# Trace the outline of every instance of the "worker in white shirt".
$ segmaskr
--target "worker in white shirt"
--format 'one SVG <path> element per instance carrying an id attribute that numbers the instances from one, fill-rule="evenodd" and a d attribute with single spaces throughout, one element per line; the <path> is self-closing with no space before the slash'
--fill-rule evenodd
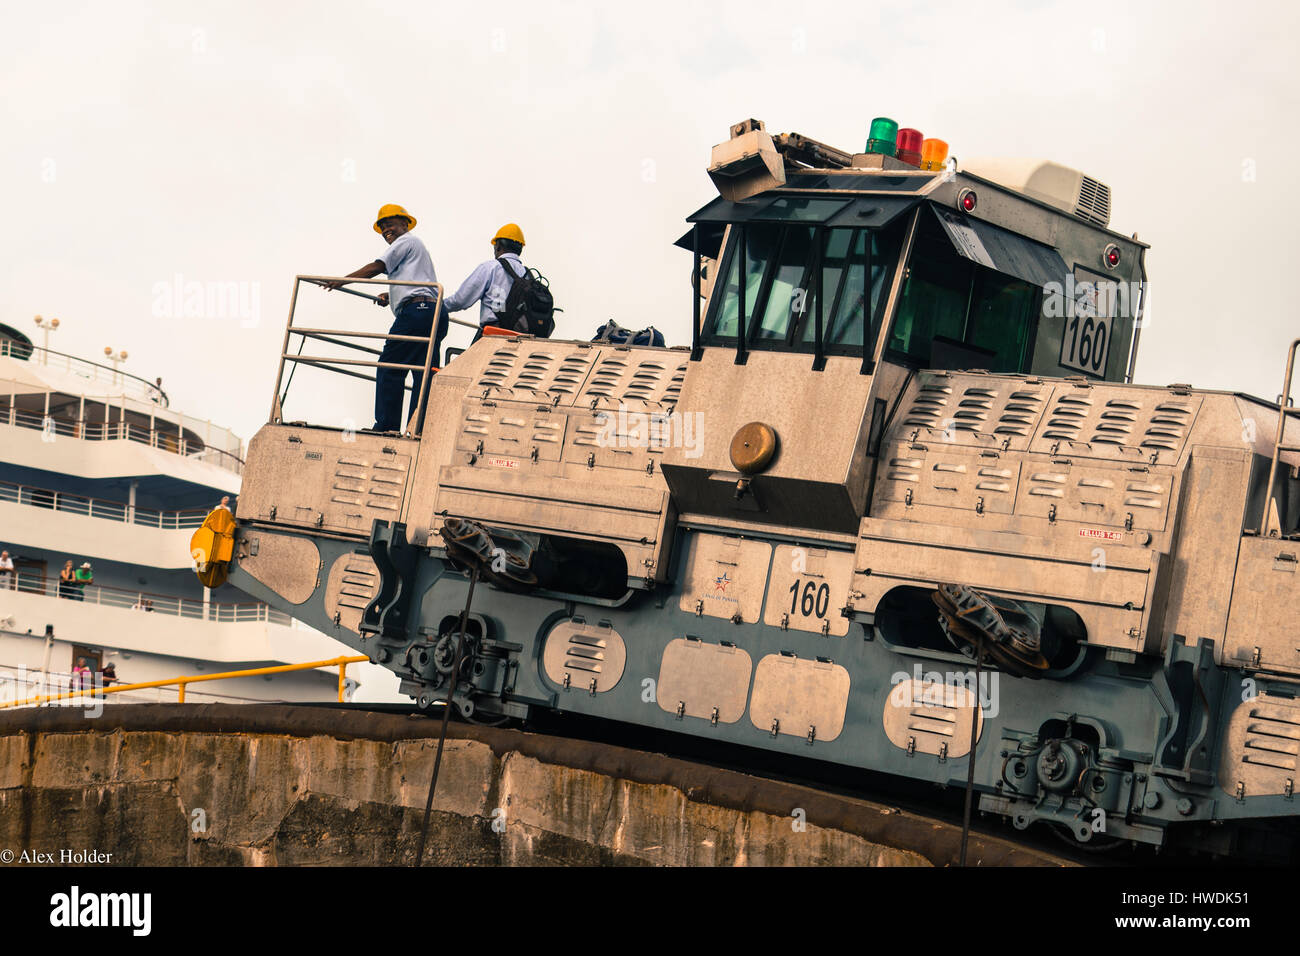
<path id="1" fill-rule="evenodd" d="M 430 336 L 434 328 L 435 292 L 431 287 L 437 280 L 432 262 L 424 243 L 410 233 L 417 220 L 400 205 L 388 204 L 380 208 L 373 227 L 390 247 L 376 260 L 349 274 L 347 278 L 371 278 L 383 274 L 394 280 L 430 283 L 430 287 L 392 285 L 389 292 L 378 296 L 380 305 L 390 305 L 395 317 L 389 335 Z M 407 419 L 402 418 L 402 399 L 408 370 L 377 368 L 374 430 L 384 432 L 399 431 L 414 412 L 420 399 L 423 371 L 412 371 L 412 394 Z M 426 361 L 427 347 L 423 342 L 387 341 L 377 361 L 423 367 Z M 440 346 L 449 326 L 445 307 L 437 327 L 431 362 L 435 369 L 440 365 Z M 342 283 L 330 283 L 333 289 Z"/>
<path id="2" fill-rule="evenodd" d="M 448 312 L 457 312 L 468 308 L 476 302 L 480 302 L 479 329 L 474 341 L 482 336 L 484 327 L 497 324 L 498 313 L 504 310 L 507 298 L 514 281 L 526 272 L 519 255 L 525 243 L 522 231 L 518 225 L 510 222 L 500 228 L 491 240 L 495 258 L 482 263 L 467 277 L 454 294 L 447 296 L 445 302 Z"/>

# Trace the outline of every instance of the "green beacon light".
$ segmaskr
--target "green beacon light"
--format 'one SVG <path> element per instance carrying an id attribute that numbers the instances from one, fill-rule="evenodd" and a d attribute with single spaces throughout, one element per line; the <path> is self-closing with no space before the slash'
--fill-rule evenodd
<path id="1" fill-rule="evenodd" d="M 898 130 L 898 122 L 886 117 L 877 117 L 871 121 L 869 135 L 865 152 L 885 155 L 893 157 L 896 153 L 896 141 Z"/>

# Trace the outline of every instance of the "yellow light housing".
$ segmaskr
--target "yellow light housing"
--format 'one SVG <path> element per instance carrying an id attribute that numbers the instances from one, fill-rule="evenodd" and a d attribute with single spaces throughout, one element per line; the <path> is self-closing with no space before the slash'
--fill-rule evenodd
<path id="1" fill-rule="evenodd" d="M 921 149 L 921 170 L 941 170 L 947 158 L 948 152 L 948 145 L 945 141 L 934 138 L 928 138 L 923 141 Z"/>

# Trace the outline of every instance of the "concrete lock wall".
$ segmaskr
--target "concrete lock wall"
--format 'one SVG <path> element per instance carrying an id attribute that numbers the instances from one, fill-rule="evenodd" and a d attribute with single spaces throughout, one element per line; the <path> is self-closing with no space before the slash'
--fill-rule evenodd
<path id="1" fill-rule="evenodd" d="M 102 716 L 89 720 L 78 710 L 51 708 L 0 713 L 0 846 L 101 851 L 119 865 L 405 865 L 414 860 L 440 724 L 423 718 L 275 705 L 125 705 L 106 707 Z M 428 865 L 833 865 L 910 866 L 952 863 L 954 827 L 879 805 L 628 749 L 524 733 L 452 724 L 447 741 L 424 856 Z M 1060 864 L 1045 854 L 974 834 L 970 859 L 986 864 Z"/>

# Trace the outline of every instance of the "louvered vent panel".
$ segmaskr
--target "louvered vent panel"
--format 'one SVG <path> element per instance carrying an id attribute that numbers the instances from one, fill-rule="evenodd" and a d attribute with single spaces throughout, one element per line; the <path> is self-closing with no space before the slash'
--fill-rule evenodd
<path id="1" fill-rule="evenodd" d="M 1078 441 L 1085 421 L 1092 407 L 1092 400 L 1084 396 L 1071 393 L 1066 393 L 1058 396 L 1048 414 L 1044 437 L 1070 441 Z"/>
<path id="2" fill-rule="evenodd" d="M 1079 218 L 1104 227 L 1109 224 L 1110 200 L 1110 191 L 1109 187 L 1085 175 L 1081 183 L 1075 214 Z"/>
<path id="3" fill-rule="evenodd" d="M 1165 401 L 1157 405 L 1149 420 L 1149 424 L 1144 433 L 1141 446 L 1145 448 L 1158 448 L 1176 451 L 1182 444 L 1192 417 L 1191 404 L 1187 402 Z"/>
<path id="4" fill-rule="evenodd" d="M 1031 473 L 1029 477 L 1028 494 L 1032 496 L 1060 499 L 1064 497 L 1068 479 L 1064 473 L 1047 471 Z"/>
<path id="5" fill-rule="evenodd" d="M 947 410 L 948 402 L 953 390 L 951 386 L 945 382 L 925 382 L 920 385 L 917 394 L 903 419 L 901 424 L 930 428 L 939 428 Z"/>
<path id="6" fill-rule="evenodd" d="M 352 556 L 348 560 L 343 573 L 338 602 L 338 606 L 362 611 L 374 598 L 378 591 L 379 579 L 378 573 L 373 561 L 368 556 Z"/>
<path id="7" fill-rule="evenodd" d="M 667 356 L 653 355 L 645 358 L 639 350 L 619 351 L 602 354 L 596 362 L 595 370 L 579 394 L 580 401 L 605 399 L 609 401 L 643 403 L 675 402 L 680 393 L 685 374 L 685 364 L 677 362 Z"/>
<path id="8" fill-rule="evenodd" d="M 606 660 L 607 639 L 586 633 L 577 632 L 570 635 L 565 652 L 563 666 L 567 669 L 599 674 L 602 670 Z"/>
<path id="9" fill-rule="evenodd" d="M 1294 772 L 1297 768 L 1297 757 L 1300 752 L 1300 720 L 1282 708 L 1266 707 L 1253 709 L 1247 728 L 1242 763 L 1269 767 Z"/>
<path id="10" fill-rule="evenodd" d="M 498 349 L 489 361 L 480 378 L 478 384 L 485 386 L 507 386 L 512 376 L 517 357 L 515 349 L 508 347 Z"/>
<path id="11" fill-rule="evenodd" d="M 1093 429 L 1091 442 L 1118 445 L 1131 445 L 1131 436 L 1141 408 L 1139 403 L 1125 399 L 1112 399 L 1107 401 Z"/>
<path id="12" fill-rule="evenodd" d="M 1016 390 L 1011 393 L 993 430 L 994 434 L 1028 437 L 1043 406 L 1043 398 L 1035 392 L 1027 390 Z"/>

